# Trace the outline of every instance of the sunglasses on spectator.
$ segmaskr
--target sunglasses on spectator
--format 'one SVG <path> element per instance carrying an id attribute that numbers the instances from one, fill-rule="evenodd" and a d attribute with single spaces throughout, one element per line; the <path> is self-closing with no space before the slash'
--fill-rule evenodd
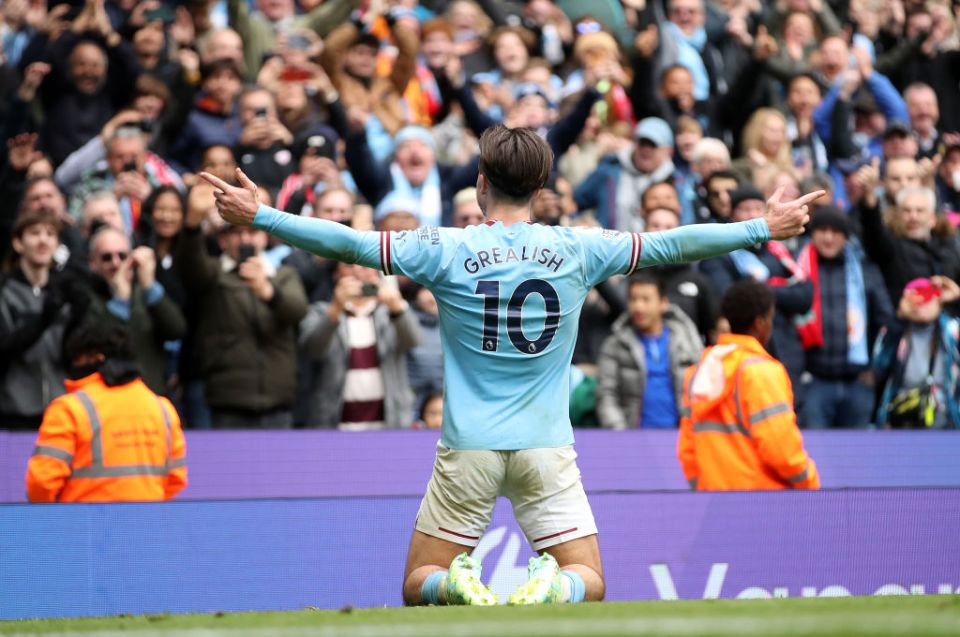
<path id="1" fill-rule="evenodd" d="M 602 30 L 602 26 L 600 23 L 593 21 L 585 21 L 576 25 L 576 30 L 578 34 L 583 34 L 594 33 L 598 32 Z"/>
<path id="2" fill-rule="evenodd" d="M 108 263 L 112 262 L 115 258 L 123 262 L 128 256 L 128 252 L 122 251 L 117 252 L 105 252 L 100 254 L 99 258 L 102 263 Z"/>
<path id="3" fill-rule="evenodd" d="M 725 189 L 709 190 L 707 191 L 708 197 L 719 197 L 723 192 L 729 193 L 736 189 L 734 188 L 723 188 Z"/>

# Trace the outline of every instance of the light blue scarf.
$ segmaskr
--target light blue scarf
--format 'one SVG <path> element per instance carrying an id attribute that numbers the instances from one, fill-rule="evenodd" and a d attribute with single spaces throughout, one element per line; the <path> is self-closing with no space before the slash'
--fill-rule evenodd
<path id="1" fill-rule="evenodd" d="M 701 54 L 707 42 L 706 30 L 702 27 L 696 30 L 692 35 L 688 36 L 675 24 L 668 21 L 662 26 L 674 37 L 677 44 L 678 54 L 677 63 L 687 68 L 692 73 L 694 84 L 693 96 L 696 100 L 701 101 L 708 99 L 710 92 L 710 79 Z"/>
<path id="2" fill-rule="evenodd" d="M 736 269 L 741 276 L 748 276 L 760 283 L 766 283 L 770 276 L 769 269 L 754 252 L 746 249 L 740 249 L 732 252 L 729 255 Z"/>
<path id="3" fill-rule="evenodd" d="M 396 195 L 404 199 L 411 199 L 420 203 L 419 218 L 420 225 L 441 226 L 442 207 L 439 170 L 434 164 L 424 183 L 418 187 L 412 186 L 397 164 L 392 162 L 390 169 L 394 188 L 388 195 Z"/>

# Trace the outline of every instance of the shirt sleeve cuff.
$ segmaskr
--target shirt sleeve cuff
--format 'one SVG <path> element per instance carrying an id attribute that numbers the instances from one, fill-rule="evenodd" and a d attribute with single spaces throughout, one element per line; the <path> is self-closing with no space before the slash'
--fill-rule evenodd
<path id="1" fill-rule="evenodd" d="M 273 208 L 264 204 L 261 204 L 258 209 L 252 224 L 254 228 L 265 230 L 269 228 L 271 220 L 278 214 L 285 214 Z"/>
<path id="2" fill-rule="evenodd" d="M 153 306 L 160 302 L 165 293 L 165 289 L 159 282 L 155 281 L 151 286 L 144 291 L 144 299 L 147 306 Z"/>

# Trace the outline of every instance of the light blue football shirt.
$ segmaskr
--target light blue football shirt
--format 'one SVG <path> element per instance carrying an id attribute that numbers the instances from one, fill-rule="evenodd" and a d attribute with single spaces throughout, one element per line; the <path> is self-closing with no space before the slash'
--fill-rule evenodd
<path id="1" fill-rule="evenodd" d="M 697 260 L 769 240 L 769 230 L 763 218 L 740 224 L 692 226 L 662 233 L 627 233 L 596 229 L 550 227 L 537 224 L 492 222 L 463 229 L 426 227 L 406 232 L 357 232 L 336 223 L 297 217 L 261 205 L 253 224 L 301 248 L 325 256 L 381 269 L 386 275 L 403 274 L 432 290 L 438 303 L 444 360 L 445 397 L 441 444 L 449 448 L 507 450 L 572 445 L 573 433 L 569 418 L 569 372 L 581 307 L 591 287 L 614 274 L 629 274 L 641 266 Z"/>

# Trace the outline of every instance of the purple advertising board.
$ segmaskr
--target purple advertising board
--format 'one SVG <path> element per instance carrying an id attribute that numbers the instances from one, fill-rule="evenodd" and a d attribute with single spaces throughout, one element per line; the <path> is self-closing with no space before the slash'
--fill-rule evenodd
<path id="1" fill-rule="evenodd" d="M 311 430 L 291 431 L 187 431 L 190 483 L 179 499 L 421 495 L 430 476 L 438 434 L 427 431 L 346 432 Z M 948 431 L 804 431 L 805 446 L 817 463 L 824 488 L 873 487 L 960 486 L 960 432 Z M 687 490 L 676 456 L 676 431 L 623 431 L 577 430 L 576 445 L 586 490 Z M 0 502 L 24 501 L 24 472 L 36 438 L 32 434 L 0 432 Z"/>
<path id="2" fill-rule="evenodd" d="M 407 544 L 420 499 L 411 497 L 168 502 L 151 504 L 0 506 L 0 619 L 135 613 L 276 610 L 280 609 L 397 606 Z M 960 593 L 960 489 L 861 489 L 812 492 L 724 493 L 592 493 L 610 600 L 677 599 Z M 509 504 L 501 501 L 476 554 L 483 558 L 484 578 L 503 599 L 524 577 L 530 549 L 513 520 Z"/>

